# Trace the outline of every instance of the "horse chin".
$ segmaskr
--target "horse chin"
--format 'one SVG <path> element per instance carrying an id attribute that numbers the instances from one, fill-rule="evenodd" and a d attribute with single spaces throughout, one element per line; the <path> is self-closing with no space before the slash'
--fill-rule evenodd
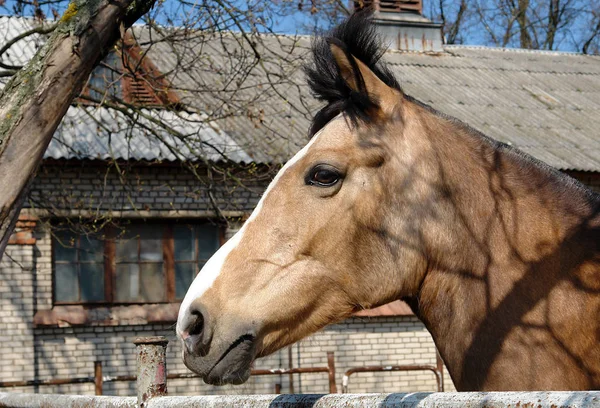
<path id="1" fill-rule="evenodd" d="M 189 353 L 184 351 L 184 364 L 192 371 L 200 375 L 205 382 L 210 385 L 241 384 L 247 381 L 250 376 L 252 363 L 255 355 L 255 338 L 251 335 L 243 335 L 233 342 L 215 358 L 210 358 L 210 354 L 203 357 L 199 355 Z"/>

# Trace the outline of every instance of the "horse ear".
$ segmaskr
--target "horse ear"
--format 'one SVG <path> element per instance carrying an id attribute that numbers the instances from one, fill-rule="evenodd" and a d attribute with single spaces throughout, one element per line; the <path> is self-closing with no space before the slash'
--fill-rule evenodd
<path id="1" fill-rule="evenodd" d="M 388 86 L 366 65 L 361 61 L 345 51 L 342 46 L 330 41 L 329 46 L 342 77 L 349 87 L 354 91 L 362 94 L 365 93 L 377 101 L 382 111 L 386 113 L 392 113 L 399 100 L 399 96 L 398 91 Z"/>

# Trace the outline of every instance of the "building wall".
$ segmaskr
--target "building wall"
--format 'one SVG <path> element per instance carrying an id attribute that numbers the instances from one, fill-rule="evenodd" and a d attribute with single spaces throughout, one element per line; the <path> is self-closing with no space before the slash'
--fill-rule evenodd
<path id="1" fill-rule="evenodd" d="M 3 277 L 0 287 L 0 357 L 5 363 L 0 373 L 0 381 L 61 378 L 93 376 L 94 361 L 102 361 L 104 376 L 131 375 L 135 373 L 136 356 L 133 341 L 137 336 L 164 335 L 170 340 L 168 348 L 168 373 L 184 373 L 188 371 L 181 361 L 181 344 L 175 339 L 174 324 L 151 324 L 75 327 L 33 327 L 34 311 L 51 306 L 50 290 L 51 276 L 48 235 L 40 231 L 35 245 L 10 245 L 0 265 Z M 435 348 L 429 333 L 415 317 L 377 317 L 373 318 L 352 318 L 338 324 L 332 325 L 300 342 L 292 347 L 293 367 L 327 366 L 326 351 L 335 352 L 336 380 L 339 388 L 344 371 L 353 366 L 403 364 L 435 364 Z M 351 377 L 349 391 L 354 392 L 434 391 L 436 386 L 434 375 L 429 372 L 416 373 L 360 373 Z M 169 382 L 169 393 L 183 395 L 238 393 L 274 393 L 276 383 L 281 384 L 282 392 L 290 392 L 289 375 L 253 377 L 245 385 L 220 387 L 208 386 L 199 379 L 173 380 Z M 327 373 L 293 375 L 294 391 L 305 393 L 328 393 Z M 93 394 L 94 384 L 29 387 L 17 389 L 23 392 L 37 392 Z M 255 368 L 273 369 L 288 366 L 288 349 L 257 361 Z M 105 395 L 134 395 L 134 383 L 119 382 L 104 384 Z M 452 387 L 448 377 L 445 384 Z"/>
<path id="2" fill-rule="evenodd" d="M 0 354 L 3 364 L 0 374 L 0 381 L 92 376 L 94 361 L 102 361 L 104 376 L 135 374 L 135 355 L 133 339 L 144 335 L 165 335 L 170 341 L 168 352 L 168 368 L 170 373 L 187 373 L 180 359 L 181 346 L 175 338 L 173 324 L 121 324 L 68 327 L 33 327 L 33 317 L 36 311 L 52 308 L 52 276 L 50 235 L 45 224 L 41 223 L 33 233 L 22 233 L 8 248 L 0 263 L 0 345 Z M 44 167 L 37 178 L 31 195 L 30 208 L 50 208 L 54 211 L 74 208 L 90 212 L 95 208 L 104 211 L 145 211 L 155 216 L 185 209 L 186 214 L 203 214 L 211 209 L 210 186 L 198 184 L 194 176 L 176 167 L 157 168 L 145 167 L 130 169 L 128 186 L 120 185 L 119 175 L 111 169 L 61 165 Z M 294 367 L 326 366 L 326 351 L 335 351 L 336 379 L 340 389 L 343 372 L 352 366 L 403 364 L 435 364 L 435 349 L 431 337 L 423 325 L 414 316 L 394 317 L 353 318 L 328 327 L 291 347 Z M 349 392 L 435 391 L 435 379 L 431 372 L 414 373 L 364 373 L 352 375 L 349 384 Z M 282 385 L 282 392 L 290 392 L 289 376 L 252 377 L 245 385 L 218 387 L 207 386 L 198 379 L 173 380 L 169 382 L 169 392 L 174 394 L 273 393 L 277 382 Z M 246 189 L 229 183 L 219 190 L 211 189 L 214 196 L 230 211 L 247 211 L 255 205 L 265 184 L 255 183 Z M 293 375 L 294 392 L 321 393 L 328 391 L 327 374 Z M 94 384 L 18 388 L 14 391 L 93 394 Z M 271 368 L 288 367 L 288 349 L 256 362 L 256 368 Z M 134 383 L 105 383 L 105 394 L 134 395 Z M 600 191 L 600 175 L 579 172 L 573 175 Z M 446 374 L 446 391 L 454 388 Z M 234 197 L 233 202 L 228 202 L 227 197 Z M 237 224 L 233 223 L 229 237 Z"/>
<path id="3" fill-rule="evenodd" d="M 19 232 L 19 240 L 13 240 L 0 264 L 0 342 L 7 347 L 0 348 L 0 356 L 6 363 L 0 373 L 0 381 L 93 376 L 94 361 L 102 361 L 104 376 L 131 375 L 135 373 L 135 348 L 132 342 L 138 335 L 165 335 L 170 341 L 168 348 L 168 369 L 171 374 L 188 372 L 181 360 L 181 346 L 175 338 L 173 324 L 118 323 L 71 327 L 67 324 L 51 327 L 34 327 L 33 317 L 37 311 L 52 308 L 52 280 L 51 237 L 48 224 L 40 222 L 34 232 Z M 155 217 L 168 216 L 182 212 L 187 216 L 204 216 L 213 210 L 212 203 L 216 201 L 223 210 L 231 212 L 248 212 L 255 206 L 266 183 L 248 183 L 244 187 L 231 183 L 215 183 L 219 188 L 200 183 L 195 175 L 177 166 L 149 167 L 140 166 L 124 169 L 127 182 L 123 183 L 116 168 L 63 164 L 44 166 L 37 177 L 30 196 L 28 215 L 45 208 L 45 215 L 61 214 L 73 209 L 85 215 L 125 212 L 134 216 L 137 212 Z M 433 341 L 423 325 L 414 317 L 377 317 L 373 318 L 354 318 L 326 328 L 292 347 L 293 367 L 327 366 L 326 351 L 334 351 L 338 388 L 345 370 L 353 366 L 387 364 L 436 363 Z M 350 392 L 405 391 L 433 391 L 437 387 L 433 373 L 418 373 L 355 374 L 350 381 Z M 244 385 L 219 387 L 205 385 L 200 379 L 173 380 L 169 382 L 169 392 L 174 394 L 274 393 L 276 383 L 281 384 L 282 392 L 290 392 L 289 375 L 253 377 Z M 327 373 L 293 375 L 294 392 L 328 393 Z M 21 391 L 93 394 L 94 384 L 72 385 L 30 387 L 15 389 Z M 288 368 L 289 350 L 284 350 L 256 362 L 255 368 Z M 104 384 L 105 394 L 134 395 L 134 383 L 121 382 Z M 231 236 L 240 223 L 233 221 L 226 235 Z"/>
<path id="4" fill-rule="evenodd" d="M 267 181 L 259 182 L 252 178 L 240 174 L 228 179 L 217 173 L 212 174 L 210 182 L 202 168 L 191 170 L 187 167 L 171 164 L 154 166 L 144 165 L 128 165 L 124 164 L 107 166 L 86 162 L 65 161 L 50 165 L 42 166 L 34 182 L 26 207 L 34 208 L 59 213 L 63 210 L 86 212 L 99 216 L 114 212 L 138 212 L 142 214 L 148 211 L 159 212 L 191 212 L 214 211 L 216 204 L 222 212 L 249 211 L 257 204 L 261 194 L 266 186 Z"/>

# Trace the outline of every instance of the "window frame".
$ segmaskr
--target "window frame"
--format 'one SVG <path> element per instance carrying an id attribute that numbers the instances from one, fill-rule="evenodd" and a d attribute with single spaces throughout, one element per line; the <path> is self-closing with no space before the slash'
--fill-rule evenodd
<path id="1" fill-rule="evenodd" d="M 52 274 L 52 303 L 58 305 L 89 305 L 106 304 L 107 300 L 91 301 L 80 301 L 82 300 L 66 302 L 68 301 L 56 302 L 56 292 L 55 288 L 56 280 L 56 265 L 60 264 L 64 265 L 69 264 L 77 266 L 78 276 L 78 299 L 81 299 L 81 278 L 80 265 L 85 264 L 102 263 L 104 266 L 104 298 L 107 299 L 107 278 L 106 271 L 109 266 L 107 262 L 106 251 L 106 240 L 103 241 L 104 253 L 103 258 L 103 262 L 81 262 L 80 258 L 81 244 L 81 240 L 84 234 L 76 234 L 77 242 L 76 246 L 77 254 L 77 258 L 75 262 L 57 261 L 55 255 L 54 246 L 58 240 L 54 237 L 52 237 L 51 242 Z"/>
<path id="2" fill-rule="evenodd" d="M 216 226 L 217 230 L 218 249 L 225 243 L 226 227 L 223 223 L 213 219 L 186 219 L 180 220 L 158 219 L 149 221 L 141 221 L 140 224 L 160 225 L 163 229 L 162 245 L 164 282 L 166 286 L 165 300 L 148 302 L 144 301 L 115 301 L 116 273 L 116 253 L 117 227 L 107 226 L 104 230 L 103 250 L 104 264 L 104 300 L 98 301 L 57 301 L 55 288 L 56 280 L 56 268 L 55 245 L 59 245 L 56 238 L 52 236 L 50 245 L 52 272 L 52 306 L 69 306 L 73 305 L 86 306 L 118 306 L 181 303 L 181 300 L 176 299 L 175 272 L 175 251 L 174 226 L 181 224 L 191 224 L 198 226 L 211 223 Z M 197 235 L 195 240 L 195 250 L 196 260 L 191 262 L 197 262 L 199 248 Z M 134 218 L 129 224 L 138 223 Z M 77 234 L 78 241 L 82 234 Z M 199 270 L 196 270 L 194 277 L 198 274 Z"/>

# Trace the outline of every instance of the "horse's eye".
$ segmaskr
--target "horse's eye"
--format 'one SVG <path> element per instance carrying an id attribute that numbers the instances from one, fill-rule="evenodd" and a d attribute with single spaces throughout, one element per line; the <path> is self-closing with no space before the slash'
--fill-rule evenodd
<path id="1" fill-rule="evenodd" d="M 342 177 L 339 171 L 332 166 L 326 165 L 320 164 L 311 169 L 306 178 L 306 184 L 315 186 L 324 187 L 329 187 L 335 185 Z"/>

